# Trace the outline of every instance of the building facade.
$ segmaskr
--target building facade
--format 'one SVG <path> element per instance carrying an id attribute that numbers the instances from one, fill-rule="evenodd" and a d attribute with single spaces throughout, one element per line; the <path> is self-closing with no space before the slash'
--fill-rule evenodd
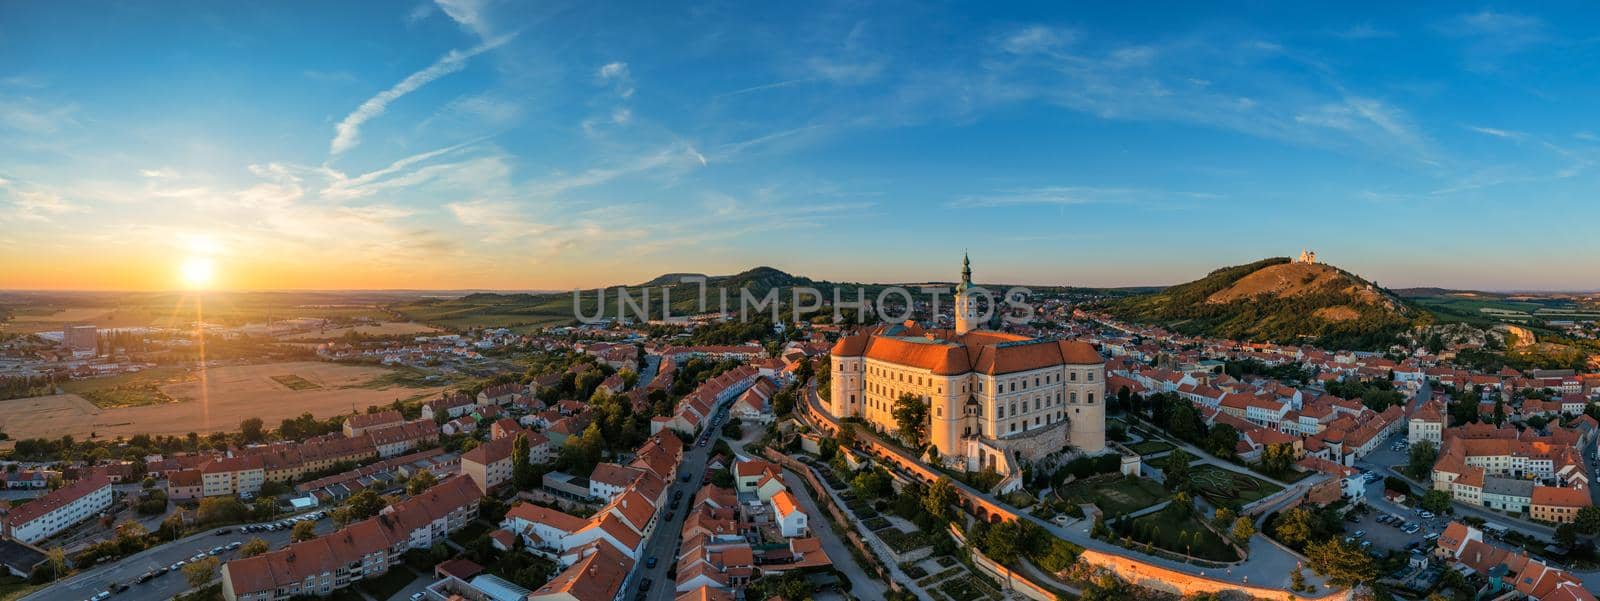
<path id="1" fill-rule="evenodd" d="M 912 322 L 873 329 L 841 338 L 833 347 L 830 412 L 836 417 L 858 417 L 891 434 L 899 428 L 891 412 L 901 395 L 911 395 L 928 404 L 928 439 L 944 463 L 970 470 L 992 467 L 1003 471 L 1011 456 L 1033 460 L 1068 447 L 1091 454 L 1105 450 L 1104 360 L 1095 348 L 1083 341 L 1042 339 L 977 328 L 978 323 L 969 267 L 965 267 L 956 296 L 956 329 L 950 330 L 926 329 Z"/>

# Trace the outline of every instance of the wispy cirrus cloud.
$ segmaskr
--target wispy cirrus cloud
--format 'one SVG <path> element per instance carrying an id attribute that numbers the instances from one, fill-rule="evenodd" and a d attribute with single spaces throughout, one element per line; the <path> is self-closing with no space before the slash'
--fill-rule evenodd
<path id="1" fill-rule="evenodd" d="M 991 194 L 968 195 L 946 202 L 944 206 L 951 209 L 963 209 L 1045 205 L 1058 206 L 1101 204 L 1154 204 L 1176 200 L 1191 201 L 1217 199 L 1219 195 L 1202 192 L 1173 191 L 1138 188 L 1083 186 L 1042 186 L 1027 188 L 1016 188 L 1001 190 Z"/>
<path id="2" fill-rule="evenodd" d="M 368 99 L 335 126 L 335 136 L 330 143 L 330 154 L 338 156 L 359 144 L 361 127 L 367 122 L 383 114 L 391 103 L 412 92 L 440 78 L 463 69 L 471 58 L 501 46 L 515 37 L 514 33 L 494 38 L 467 50 L 451 50 L 428 67 L 412 74 L 390 88 Z"/>
<path id="3" fill-rule="evenodd" d="M 1507 139 L 1519 140 L 1526 137 L 1525 133 L 1516 131 L 1482 126 L 1468 125 L 1466 129 L 1478 133 L 1489 136 Z"/>

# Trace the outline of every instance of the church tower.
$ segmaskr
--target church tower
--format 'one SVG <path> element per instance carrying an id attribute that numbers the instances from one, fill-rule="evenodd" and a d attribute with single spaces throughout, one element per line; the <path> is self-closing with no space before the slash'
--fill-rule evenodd
<path id="1" fill-rule="evenodd" d="M 964 252 L 963 261 L 962 278 L 955 291 L 954 301 L 955 323 L 955 333 L 959 335 L 964 334 L 974 329 L 979 325 L 977 300 L 968 292 L 972 287 L 970 261 L 969 257 Z"/>

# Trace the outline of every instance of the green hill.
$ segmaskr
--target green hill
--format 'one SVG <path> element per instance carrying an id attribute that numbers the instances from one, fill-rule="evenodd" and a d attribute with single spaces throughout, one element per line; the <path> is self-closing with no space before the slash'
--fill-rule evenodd
<path id="1" fill-rule="evenodd" d="M 1392 342 L 1398 334 L 1432 317 L 1369 281 L 1329 265 L 1298 263 L 1280 257 L 1219 269 L 1198 280 L 1166 288 L 1159 292 L 1114 301 L 1109 304 L 1110 313 L 1125 320 L 1163 325 L 1181 333 L 1243 340 L 1288 343 L 1313 343 L 1326 348 L 1378 349 Z"/>

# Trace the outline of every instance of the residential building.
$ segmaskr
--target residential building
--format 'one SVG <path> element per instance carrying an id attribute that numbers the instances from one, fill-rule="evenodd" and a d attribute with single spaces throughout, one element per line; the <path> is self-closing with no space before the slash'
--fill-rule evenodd
<path id="1" fill-rule="evenodd" d="M 111 480 L 103 477 L 93 477 L 73 482 L 26 503 L 11 509 L 4 516 L 4 536 L 26 543 L 34 543 L 54 535 L 69 527 L 94 517 L 110 508 L 113 500 Z"/>

